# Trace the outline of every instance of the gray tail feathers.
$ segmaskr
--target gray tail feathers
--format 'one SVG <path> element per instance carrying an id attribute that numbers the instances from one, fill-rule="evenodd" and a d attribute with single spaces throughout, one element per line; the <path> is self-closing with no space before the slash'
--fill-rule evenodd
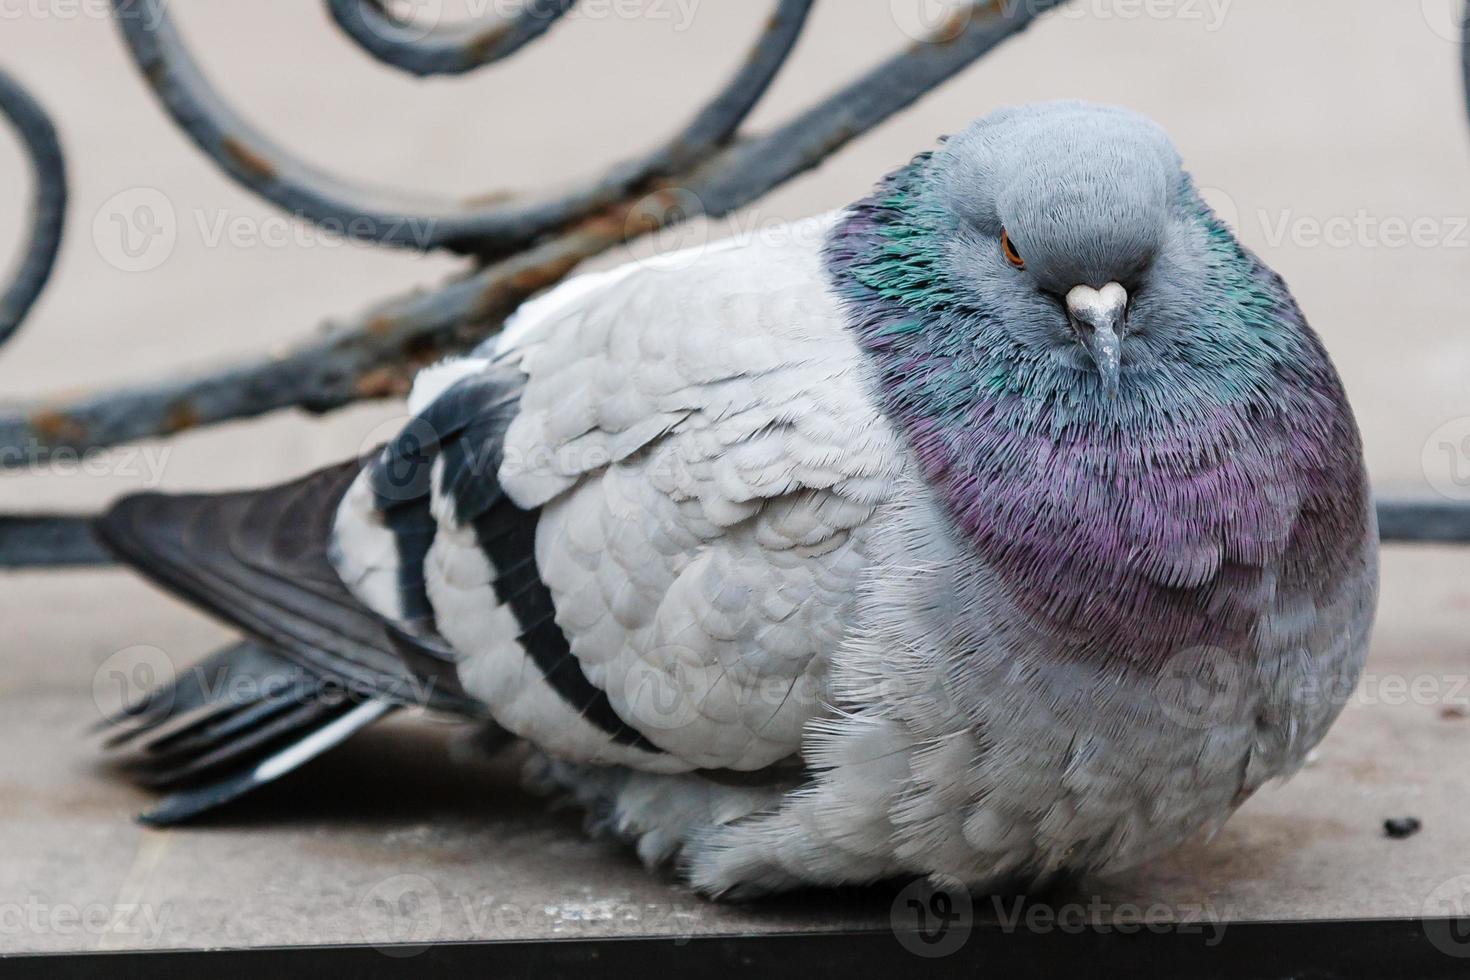
<path id="1" fill-rule="evenodd" d="M 135 751 L 129 769 L 141 783 L 174 792 L 143 819 L 158 824 L 177 823 L 213 809 L 310 761 L 399 707 L 410 703 L 477 718 L 482 710 L 460 689 L 450 654 L 432 639 L 412 636 L 359 603 L 337 577 L 328 557 L 336 506 L 361 467 L 356 460 L 268 490 L 213 495 L 141 495 L 124 499 L 96 522 L 97 537 L 118 558 L 173 593 L 244 631 L 251 639 L 213 655 L 108 720 L 111 747 Z"/>
<path id="2" fill-rule="evenodd" d="M 147 823 L 164 826 L 184 822 L 226 804 L 310 762 L 399 707 L 393 700 L 344 688 L 337 680 L 312 671 L 259 642 L 247 641 L 224 649 L 190 668 L 104 722 L 108 749 L 130 753 L 122 768 L 133 781 L 169 795 L 139 818 Z"/>

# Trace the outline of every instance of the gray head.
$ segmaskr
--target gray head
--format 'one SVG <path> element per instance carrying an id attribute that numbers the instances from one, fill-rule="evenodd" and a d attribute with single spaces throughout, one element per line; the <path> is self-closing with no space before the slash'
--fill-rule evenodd
<path id="1" fill-rule="evenodd" d="M 995 112 L 947 142 L 929 163 L 928 183 L 959 232 L 947 249 L 951 272 L 989 297 L 1003 296 L 1005 326 L 1024 343 L 1048 347 L 1059 356 L 1099 370 L 1108 394 L 1116 393 L 1121 366 L 1142 353 L 1128 351 L 1131 298 L 1149 290 L 1162 254 L 1181 246 L 1175 226 L 1183 220 L 1177 204 L 1188 185 L 1177 152 L 1162 129 L 1147 119 L 1122 109 L 1069 102 L 1032 105 Z"/>

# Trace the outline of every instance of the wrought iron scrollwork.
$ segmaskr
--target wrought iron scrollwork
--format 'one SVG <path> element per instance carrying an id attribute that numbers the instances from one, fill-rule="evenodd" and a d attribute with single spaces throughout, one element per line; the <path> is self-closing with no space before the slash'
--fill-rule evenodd
<path id="1" fill-rule="evenodd" d="M 481 204 L 359 186 L 304 162 L 250 123 L 210 84 L 173 21 L 169 0 L 113 0 L 114 16 L 125 45 L 166 111 L 213 163 L 247 189 L 300 220 L 379 245 L 470 255 L 476 269 L 435 289 L 384 300 L 279 354 L 162 382 L 146 382 L 84 397 L 0 410 L 0 470 L 39 464 L 58 453 L 79 453 L 292 407 L 324 413 L 359 400 L 400 394 L 423 363 L 469 348 L 494 333 L 521 302 L 603 251 L 680 220 L 731 213 L 821 162 L 1067 0 L 980 0 L 962 8 L 928 40 L 914 43 L 764 133 L 745 134 L 741 127 L 788 59 L 808 20 L 813 0 L 778 0 L 740 69 L 684 127 L 659 146 L 562 192 Z M 576 6 L 576 0 L 530 0 L 514 18 L 424 27 L 397 19 L 380 0 L 324 0 L 334 22 L 363 51 L 386 65 L 417 76 L 463 74 L 507 58 L 546 33 Z M 0 108 L 18 131 L 37 175 L 30 236 L 18 268 L 0 300 L 0 343 L 20 324 L 49 276 L 59 245 L 66 198 L 65 171 L 55 130 L 40 107 L 12 78 L 0 72 Z M 105 560 L 86 534 L 85 517 L 0 517 L 0 566 L 97 563 Z M 1380 510 L 1386 538 L 1470 541 L 1470 513 L 1457 506 L 1385 503 Z"/>

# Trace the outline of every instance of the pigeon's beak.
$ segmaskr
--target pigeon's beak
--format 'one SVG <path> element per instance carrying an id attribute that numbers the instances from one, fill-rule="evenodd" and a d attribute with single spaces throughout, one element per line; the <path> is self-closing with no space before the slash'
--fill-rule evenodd
<path id="1" fill-rule="evenodd" d="M 1128 294 L 1125 288 L 1117 282 L 1111 282 L 1100 289 L 1079 285 L 1070 290 L 1066 298 L 1070 321 L 1080 340 L 1087 349 L 1099 372 L 1105 391 L 1110 399 L 1118 392 L 1120 373 L 1121 341 L 1126 325 Z"/>

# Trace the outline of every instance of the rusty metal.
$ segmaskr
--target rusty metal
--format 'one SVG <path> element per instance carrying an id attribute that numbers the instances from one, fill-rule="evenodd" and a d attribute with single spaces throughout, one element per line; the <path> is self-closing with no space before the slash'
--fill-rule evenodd
<path id="1" fill-rule="evenodd" d="M 622 213 L 587 222 L 582 227 L 437 289 L 389 301 L 284 352 L 183 379 L 143 384 L 77 400 L 0 415 L 0 468 L 41 464 L 59 453 L 73 454 L 290 407 L 322 413 L 362 399 L 402 393 L 415 370 L 449 353 L 464 350 L 494 331 L 524 298 L 562 278 L 579 262 L 621 241 L 631 229 L 642 229 L 659 218 L 653 208 L 645 221 Z"/>
<path id="2" fill-rule="evenodd" d="M 430 291 L 390 300 L 282 354 L 166 382 L 146 383 L 64 402 L 49 401 L 0 414 L 0 469 L 42 463 L 58 451 L 81 452 L 291 407 L 324 412 L 361 399 L 399 393 L 416 366 L 432 358 L 467 349 L 492 334 L 525 296 L 558 280 L 584 259 L 671 222 L 705 212 L 719 216 L 753 201 L 793 174 L 816 165 L 844 142 L 878 123 L 1064 0 L 1042 0 L 1030 5 L 1011 5 L 1000 16 L 976 17 L 964 31 L 944 44 L 945 57 L 935 59 L 919 44 L 825 98 L 772 133 L 725 143 L 702 163 L 660 176 L 661 191 L 633 186 L 609 204 L 469 276 Z M 147 55 L 181 43 L 158 0 L 115 0 L 123 37 L 148 39 L 139 60 L 154 85 L 166 92 L 190 92 L 164 97 L 185 127 L 214 141 L 219 153 L 209 154 L 228 172 L 240 171 L 247 187 L 264 172 L 280 173 L 248 131 L 222 129 L 197 85 L 204 84 L 189 60 L 166 59 L 164 67 Z M 810 3 L 783 1 L 716 115 L 720 123 L 693 124 L 686 132 L 705 134 L 691 144 L 710 143 L 712 133 L 736 127 L 790 53 Z M 667 157 L 671 163 L 688 161 L 687 151 Z M 784 145 L 789 141 L 801 146 L 795 155 Z"/>
<path id="3" fill-rule="evenodd" d="M 604 174 L 556 195 L 504 200 L 481 198 L 471 201 L 380 189 L 352 183 L 311 165 L 275 143 L 238 113 L 208 80 L 175 25 L 168 0 L 113 0 L 116 23 L 140 71 L 172 118 L 221 169 L 246 188 L 294 216 L 355 239 L 422 251 L 439 249 L 496 258 L 567 227 L 645 187 L 650 178 L 668 175 L 705 159 L 726 143 L 771 83 L 798 37 L 813 0 L 781 0 L 746 62 L 724 88 L 681 132 L 643 157 L 614 165 Z M 361 0 L 348 0 L 347 7 L 362 11 Z M 537 0 L 532 9 L 541 9 L 550 0 Z"/>
<path id="4" fill-rule="evenodd" d="M 915 43 L 765 133 L 740 136 L 738 130 L 788 58 L 809 15 L 812 0 L 781 0 L 736 76 L 670 141 L 564 195 L 542 199 L 460 202 L 368 191 L 304 164 L 244 121 L 212 89 L 185 46 L 162 0 L 112 0 L 121 35 L 168 112 L 218 166 L 246 187 L 297 217 L 385 245 L 472 253 L 483 261 L 478 270 L 430 290 L 387 300 L 280 353 L 168 381 L 137 384 L 77 399 L 34 404 L 0 412 L 0 469 L 18 469 L 56 458 L 293 407 L 323 413 L 360 400 L 402 395 L 417 368 L 447 354 L 467 350 L 493 334 L 523 300 L 560 280 L 587 258 L 673 222 L 703 213 L 718 217 L 747 205 L 884 121 L 1066 0 L 983 0 L 961 10 L 927 41 Z M 541 35 L 574 5 L 570 0 L 534 0 L 518 21 L 446 27 L 417 39 L 374 0 L 326 0 L 335 19 L 369 54 L 416 75 L 467 70 L 504 57 Z M 46 280 L 55 252 L 66 194 L 60 152 L 45 114 L 5 76 L 0 74 L 0 107 L 18 128 L 39 172 L 30 247 L 3 306 L 13 330 Z M 0 517 L 0 567 L 99 562 L 79 516 Z M 1379 510 L 1386 540 L 1470 540 L 1470 508 L 1387 501 Z"/>

